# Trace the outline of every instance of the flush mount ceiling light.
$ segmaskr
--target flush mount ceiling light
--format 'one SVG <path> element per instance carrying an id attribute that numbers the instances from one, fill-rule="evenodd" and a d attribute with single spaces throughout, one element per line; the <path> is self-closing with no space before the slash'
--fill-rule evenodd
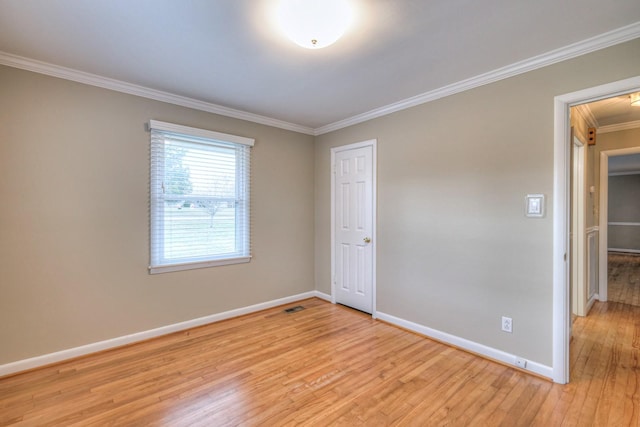
<path id="1" fill-rule="evenodd" d="M 640 92 L 636 93 L 630 94 L 631 106 L 633 106 L 640 107 Z"/>
<path id="2" fill-rule="evenodd" d="M 300 46 L 310 49 L 318 49 L 331 45 L 342 36 L 353 20 L 353 8 L 349 0 L 281 0 L 277 6 L 276 17 L 278 24 L 287 37 Z"/>

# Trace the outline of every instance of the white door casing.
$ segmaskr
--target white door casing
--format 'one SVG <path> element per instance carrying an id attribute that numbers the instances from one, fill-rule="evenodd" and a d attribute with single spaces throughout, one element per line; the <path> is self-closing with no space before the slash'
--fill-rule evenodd
<path id="1" fill-rule="evenodd" d="M 625 148 L 602 151 L 600 153 L 600 167 L 599 188 L 600 190 L 599 209 L 599 283 L 598 293 L 600 301 L 607 301 L 608 297 L 608 201 L 609 157 L 637 154 L 640 154 L 640 147 Z"/>
<path id="2" fill-rule="evenodd" d="M 375 315 L 375 286 L 375 141 L 367 141 L 332 149 L 332 299 L 337 302 Z"/>
<path id="3" fill-rule="evenodd" d="M 556 96 L 554 100 L 554 168 L 553 213 L 553 331 L 553 357 L 552 376 L 554 382 L 563 384 L 569 381 L 570 302 L 569 297 L 569 289 L 570 285 L 567 261 L 567 255 L 569 243 L 569 205 L 571 201 L 569 195 L 569 176 L 570 170 L 569 157 L 569 150 L 572 142 L 570 138 L 570 129 L 569 108 L 576 105 L 633 92 L 640 91 L 640 76 L 630 78 L 562 95 Z"/>
<path id="4" fill-rule="evenodd" d="M 587 316 L 587 308 L 586 255 L 585 243 L 586 235 L 585 217 L 586 209 L 585 194 L 586 190 L 585 186 L 586 162 L 585 147 L 584 143 L 574 136 L 573 144 L 572 193 L 572 219 L 571 224 L 572 244 L 569 251 L 572 263 L 571 275 L 572 279 L 572 303 L 573 313 L 579 316 Z"/>

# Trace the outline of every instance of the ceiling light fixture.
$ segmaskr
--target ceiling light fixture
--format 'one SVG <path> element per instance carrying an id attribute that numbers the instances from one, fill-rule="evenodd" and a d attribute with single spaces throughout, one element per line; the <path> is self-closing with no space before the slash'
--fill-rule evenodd
<path id="1" fill-rule="evenodd" d="M 278 6 L 276 14 L 278 24 L 288 38 L 298 45 L 310 49 L 318 49 L 331 45 L 341 37 L 352 22 L 354 13 L 353 8 L 349 0 L 281 0 Z"/>
<path id="2" fill-rule="evenodd" d="M 631 106 L 633 106 L 640 107 L 640 92 L 635 93 L 631 94 L 630 93 Z"/>

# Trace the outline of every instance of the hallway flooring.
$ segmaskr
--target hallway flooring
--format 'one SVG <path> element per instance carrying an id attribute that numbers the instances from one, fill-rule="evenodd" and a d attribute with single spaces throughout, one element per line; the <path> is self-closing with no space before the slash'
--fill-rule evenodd
<path id="1" fill-rule="evenodd" d="M 608 258 L 608 300 L 610 301 L 633 305 L 640 306 L 640 255 L 616 253 L 609 253 Z"/>

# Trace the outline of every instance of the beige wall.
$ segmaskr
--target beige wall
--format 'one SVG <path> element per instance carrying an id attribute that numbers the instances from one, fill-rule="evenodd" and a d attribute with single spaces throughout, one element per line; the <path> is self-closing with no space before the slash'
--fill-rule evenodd
<path id="1" fill-rule="evenodd" d="M 315 156 L 316 210 L 316 286 L 319 291 L 330 293 L 330 148 L 373 138 L 378 139 L 378 205 L 377 310 L 551 366 L 552 360 L 553 141 L 554 96 L 638 75 L 640 68 L 640 39 L 337 131 L 316 138 Z M 524 198 L 527 193 L 546 193 L 548 206 L 545 219 L 529 219 L 524 217 Z M 513 317 L 513 335 L 499 331 L 501 315 Z"/>
<path id="2" fill-rule="evenodd" d="M 573 130 L 575 136 L 582 142 L 586 145 L 588 140 L 588 128 L 589 126 L 576 107 L 572 107 L 570 110 L 570 123 Z"/>
<path id="3" fill-rule="evenodd" d="M 608 222 L 628 222 L 640 224 L 640 172 L 639 174 L 627 175 L 609 176 L 608 183 Z M 608 226 L 608 248 L 625 249 L 636 251 L 640 251 L 640 227 L 625 225 Z"/>
<path id="4" fill-rule="evenodd" d="M 602 133 L 597 135 L 597 142 L 594 148 L 594 158 L 593 167 L 594 185 L 596 189 L 594 197 L 598 214 L 595 220 L 599 221 L 600 182 L 600 158 L 601 152 L 636 147 L 640 147 L 640 128 L 636 128 L 616 132 Z M 609 229 L 613 232 L 608 234 L 608 238 L 607 247 L 615 248 L 616 241 L 624 241 L 629 244 L 632 243 L 627 240 L 630 236 L 624 236 L 624 231 L 621 229 L 611 230 L 610 226 Z M 623 232 L 623 236 L 617 236 L 616 233 Z M 634 229 L 633 234 L 638 233 Z"/>
<path id="5" fill-rule="evenodd" d="M 313 137 L 5 67 L 0 67 L 0 238 L 0 364 L 36 356 L 313 290 L 313 202 Z M 252 237 L 254 260 L 245 264 L 154 275 L 148 275 L 148 158 L 149 136 L 144 127 L 149 118 L 255 138 L 256 142 L 252 155 Z"/>
<path id="6" fill-rule="evenodd" d="M 598 225 L 597 210 L 596 199 L 595 194 L 588 190 L 595 185 L 594 167 L 595 155 L 595 146 L 588 144 L 588 128 L 589 126 L 582 116 L 575 108 L 570 108 L 571 125 L 575 136 L 584 144 L 587 163 L 585 174 L 585 203 L 586 207 L 585 218 L 585 224 L 586 228 L 592 227 Z"/>
<path id="7" fill-rule="evenodd" d="M 594 165 L 597 161 L 596 154 L 596 150 L 595 146 L 588 146 L 586 151 L 587 157 L 586 186 L 586 207 L 585 224 L 587 228 L 598 226 L 599 217 L 598 212 L 598 207 L 597 203 L 598 199 L 595 192 L 596 184 L 599 178 L 595 173 L 595 169 Z M 591 187 L 595 188 L 593 192 L 590 191 Z"/>
<path id="8" fill-rule="evenodd" d="M 612 150 L 636 147 L 640 147 L 640 128 L 607 133 L 598 134 L 595 149 L 593 166 L 594 184 L 596 188 L 595 194 L 596 206 L 599 206 L 600 194 L 600 156 L 602 151 L 608 151 Z"/>
<path id="9" fill-rule="evenodd" d="M 636 147 L 640 146 L 640 128 L 636 128 L 627 130 L 597 134 L 597 143 L 595 146 L 597 159 L 598 159 L 596 170 L 597 175 L 599 178 L 599 163 L 600 153 L 603 151 L 608 151 L 612 150 Z"/>
<path id="10" fill-rule="evenodd" d="M 0 364 L 171 324 L 315 289 L 330 293 L 330 182 L 329 169 L 330 147 L 378 138 L 378 310 L 551 366 L 552 278 L 553 96 L 637 75 L 640 68 L 640 39 L 315 138 L 304 135 L 0 66 L 0 228 Z M 143 126 L 150 118 L 256 138 L 252 161 L 253 262 L 245 264 L 148 276 L 148 134 Z M 547 216 L 541 220 L 524 218 L 524 195 L 539 192 L 547 194 Z M 514 317 L 514 334 L 499 332 L 501 315 Z"/>

